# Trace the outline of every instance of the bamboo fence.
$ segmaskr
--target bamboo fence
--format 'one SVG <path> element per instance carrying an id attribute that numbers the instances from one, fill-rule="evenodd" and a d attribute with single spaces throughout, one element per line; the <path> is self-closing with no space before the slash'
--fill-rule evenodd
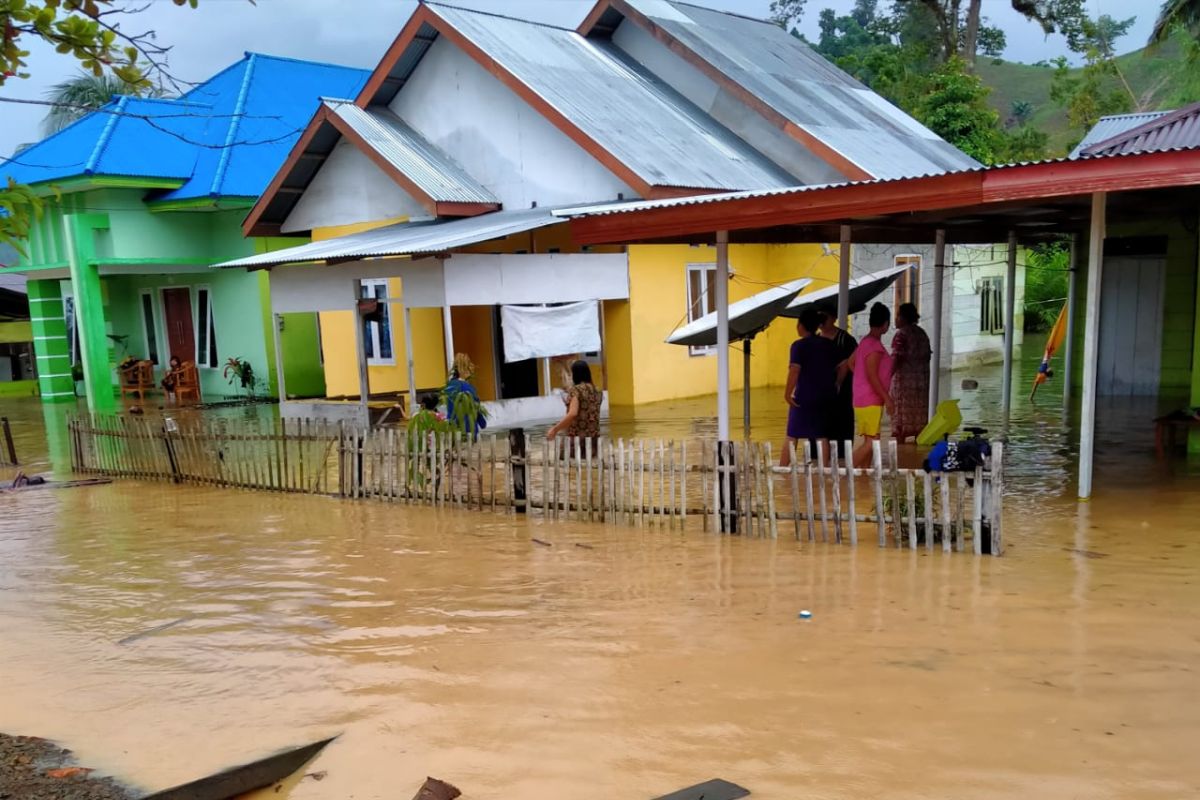
<path id="1" fill-rule="evenodd" d="M 444 433 L 415 435 L 396 427 L 367 428 L 313 420 L 288 420 L 266 423 L 193 420 L 186 423 L 137 417 L 92 415 L 71 418 L 69 425 L 73 467 L 77 472 L 271 491 L 316 494 L 386 502 L 520 514 L 539 514 L 545 518 L 684 530 L 685 526 L 767 538 L 778 538 L 781 523 L 799 541 L 859 544 L 861 539 L 886 547 L 1000 554 L 1002 550 L 1003 445 L 997 443 L 985 469 L 941 474 L 900 467 L 895 441 L 875 442 L 871 466 L 853 469 L 839 454 L 850 452 L 850 444 L 818 447 L 815 458 L 789 452 L 789 466 L 778 466 L 770 443 L 685 440 L 530 438 L 519 430 L 476 438 Z"/>

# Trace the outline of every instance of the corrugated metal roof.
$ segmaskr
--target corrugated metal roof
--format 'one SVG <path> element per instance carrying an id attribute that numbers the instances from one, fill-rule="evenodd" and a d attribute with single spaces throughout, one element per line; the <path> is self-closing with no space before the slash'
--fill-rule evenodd
<path id="1" fill-rule="evenodd" d="M 1200 101 L 1175 111 L 1169 112 L 1160 117 L 1096 143 L 1086 148 L 1085 154 L 1089 156 L 1134 154 L 1200 146 Z"/>
<path id="2" fill-rule="evenodd" d="M 1104 116 L 1091 128 L 1080 142 L 1069 154 L 1068 158 L 1078 158 L 1083 152 L 1091 146 L 1126 132 L 1142 125 L 1160 118 L 1170 112 L 1162 111 Z"/>
<path id="3" fill-rule="evenodd" d="M 259 268 L 299 263 L 339 261 L 395 256 L 436 254 L 560 223 L 562 219 L 554 215 L 553 209 L 524 209 L 513 211 L 499 211 L 478 216 L 441 222 L 402 223 L 372 230 L 235 260 L 215 265 L 219 268 Z"/>
<path id="4" fill-rule="evenodd" d="M 835 151 L 877 178 L 906 177 L 974 168 L 980 164 L 826 61 L 800 40 L 771 23 L 667 0 L 626 0 L 629 4 L 721 73 Z"/>
<path id="5" fill-rule="evenodd" d="M 586 39 L 572 31 L 431 3 L 428 7 L 651 186 L 709 189 L 749 189 L 792 184 L 796 180 L 669 87 L 621 55 L 611 44 Z"/>
<path id="6" fill-rule="evenodd" d="M 374 107 L 364 110 L 354 105 L 352 101 L 325 99 L 322 103 L 362 137 L 370 147 L 416 184 L 426 194 L 437 202 L 500 204 L 499 200 L 488 190 L 472 178 L 464 169 L 385 107 Z"/>

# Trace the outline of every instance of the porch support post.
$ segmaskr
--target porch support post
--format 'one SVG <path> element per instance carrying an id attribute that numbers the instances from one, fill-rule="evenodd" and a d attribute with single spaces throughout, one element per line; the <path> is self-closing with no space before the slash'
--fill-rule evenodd
<path id="1" fill-rule="evenodd" d="M 717 315 L 717 416 L 718 438 L 722 442 L 730 440 L 729 413 L 729 397 L 730 375 L 728 285 L 729 276 L 728 253 L 728 231 L 716 231 L 716 253 L 717 261 L 715 293 L 714 299 Z"/>
<path id="2" fill-rule="evenodd" d="M 79 335 L 80 353 L 89 410 L 100 411 L 115 408 L 116 402 L 110 364 L 106 322 L 104 314 L 103 295 L 98 269 L 92 263 L 94 230 L 108 228 L 108 217 L 101 214 L 70 214 L 63 217 L 64 235 L 74 295 L 75 322 Z"/>
<path id="3" fill-rule="evenodd" d="M 550 358 L 542 358 L 540 361 L 542 375 L 543 391 L 544 396 L 552 396 L 552 376 L 550 362 Z"/>
<path id="4" fill-rule="evenodd" d="M 1005 283 L 1005 321 L 1003 345 L 1002 404 L 1002 418 L 1007 422 L 1011 407 L 1013 360 L 1015 333 L 1015 295 L 1017 238 L 1015 230 L 1010 230 L 1008 234 L 1007 257 L 1007 267 Z"/>
<path id="5" fill-rule="evenodd" d="M 445 357 L 447 365 L 447 376 L 453 368 L 455 355 L 455 349 L 452 325 L 452 314 L 450 304 L 445 304 L 442 308 Z"/>
<path id="6" fill-rule="evenodd" d="M 282 318 L 280 314 L 272 313 L 271 318 L 271 325 L 277 377 L 278 396 L 281 405 L 287 401 L 287 397 L 285 381 L 285 373 L 280 332 Z"/>
<path id="7" fill-rule="evenodd" d="M 1063 400 L 1064 412 L 1068 412 L 1070 408 L 1074 365 L 1073 357 L 1076 328 L 1076 311 L 1078 272 L 1077 234 L 1072 234 L 1069 247 L 1069 259 L 1068 292 L 1066 310 L 1066 332 L 1063 344 Z"/>
<path id="8" fill-rule="evenodd" d="M 931 342 L 930 385 L 928 403 L 928 417 L 933 419 L 940 397 L 940 378 L 942 351 L 944 303 L 944 280 L 946 241 L 945 229 L 937 229 L 935 236 L 935 251 L 933 279 L 933 320 Z"/>
<path id="9" fill-rule="evenodd" d="M 42 402 L 75 402 L 74 380 L 71 373 L 68 333 L 66 328 L 64 308 L 60 282 L 56 279 L 40 279 L 27 281 L 27 287 L 38 384 Z"/>
<path id="10" fill-rule="evenodd" d="M 743 341 L 743 420 L 745 437 L 749 440 L 751 423 L 751 400 L 750 396 L 751 382 L 751 339 L 746 337 Z"/>
<path id="11" fill-rule="evenodd" d="M 840 234 L 839 256 L 840 260 L 838 302 L 838 317 L 840 326 L 849 331 L 849 285 L 851 273 L 851 236 L 852 230 L 850 225 L 840 225 Z"/>
<path id="12" fill-rule="evenodd" d="M 1083 369 L 1080 433 L 1079 477 L 1078 495 L 1080 499 L 1089 499 L 1092 491 L 1096 397 L 1098 365 L 1098 347 L 1104 243 L 1106 232 L 1106 195 L 1103 191 L 1092 194 L 1091 222 L 1089 236 L 1088 266 L 1084 336 Z"/>
<path id="13" fill-rule="evenodd" d="M 417 388 L 415 382 L 415 364 L 413 350 L 411 315 L 411 310 L 406 303 L 402 305 L 403 331 L 405 342 L 405 355 L 407 367 L 408 395 L 408 415 L 414 414 L 417 407 Z"/>
<path id="14" fill-rule="evenodd" d="M 355 302 L 354 313 L 356 351 L 356 358 L 358 369 L 360 401 L 363 423 L 369 423 L 369 375 L 365 344 L 364 322 L 361 314 L 358 310 L 357 301 L 363 297 L 362 284 L 360 280 L 353 281 Z"/>

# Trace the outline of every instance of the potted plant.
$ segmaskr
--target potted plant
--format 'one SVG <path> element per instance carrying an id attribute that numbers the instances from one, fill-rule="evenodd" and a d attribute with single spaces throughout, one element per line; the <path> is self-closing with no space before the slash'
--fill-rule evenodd
<path id="1" fill-rule="evenodd" d="M 243 360 L 238 357 L 229 357 L 223 371 L 223 376 L 231 386 L 245 390 L 247 397 L 253 398 L 258 380 L 249 361 Z"/>

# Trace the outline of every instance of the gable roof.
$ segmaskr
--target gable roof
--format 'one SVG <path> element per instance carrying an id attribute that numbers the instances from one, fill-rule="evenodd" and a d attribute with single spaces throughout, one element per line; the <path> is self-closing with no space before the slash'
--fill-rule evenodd
<path id="1" fill-rule="evenodd" d="M 1166 112 L 1153 119 L 1090 145 L 1081 151 L 1081 155 L 1086 156 L 1129 154 L 1200 147 L 1200 101 L 1171 112 Z"/>
<path id="2" fill-rule="evenodd" d="M 154 199 L 163 201 L 229 197 L 255 197 L 263 190 L 316 107 L 319 94 L 355 94 L 366 80 L 367 71 L 247 52 L 245 57 L 177 99 L 121 97 L 0 164 L 0 177 L 7 175 L 22 183 L 43 183 L 85 176 L 115 176 L 178 181 L 179 185 Z"/>
<path id="3" fill-rule="evenodd" d="M 580 33 L 595 39 L 607 37 L 626 19 L 652 34 L 689 63 L 852 180 L 899 178 L 976 168 L 981 165 L 821 57 L 806 44 L 770 22 L 669 0 L 600 0 L 579 28 Z"/>
<path id="4" fill-rule="evenodd" d="M 1096 144 L 1128 131 L 1143 124 L 1160 118 L 1169 112 L 1163 111 L 1155 111 L 1103 116 L 1085 135 L 1067 157 L 1072 159 L 1080 157 L 1086 149 Z"/>

